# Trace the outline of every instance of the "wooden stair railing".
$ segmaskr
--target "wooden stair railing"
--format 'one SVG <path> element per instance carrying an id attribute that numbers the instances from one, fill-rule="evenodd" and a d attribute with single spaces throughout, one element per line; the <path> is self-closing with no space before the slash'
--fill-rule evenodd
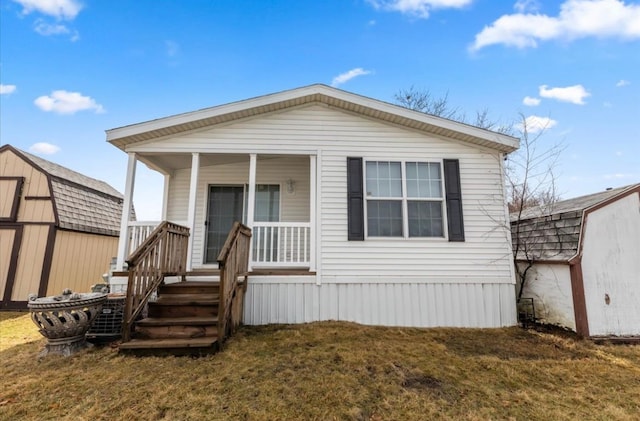
<path id="1" fill-rule="evenodd" d="M 218 324 L 218 340 L 221 347 L 226 338 L 234 332 L 242 321 L 244 295 L 247 287 L 247 278 L 246 274 L 248 269 L 249 253 L 251 245 L 251 229 L 239 222 L 235 222 L 217 258 L 220 270 Z M 240 285 L 238 278 L 244 274 L 244 282 Z"/>
<path id="2" fill-rule="evenodd" d="M 122 327 L 122 339 L 124 343 L 131 339 L 131 327 L 138 316 L 142 311 L 153 293 L 160 285 L 166 276 L 185 276 L 186 270 L 189 228 L 166 221 L 163 221 L 127 259 L 128 269 L 128 282 Z"/>

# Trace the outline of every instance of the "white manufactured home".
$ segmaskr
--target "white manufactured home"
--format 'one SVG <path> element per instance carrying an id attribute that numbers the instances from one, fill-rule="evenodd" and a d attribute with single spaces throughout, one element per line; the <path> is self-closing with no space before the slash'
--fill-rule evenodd
<path id="1" fill-rule="evenodd" d="M 188 228 L 186 273 L 216 273 L 219 255 L 234 221 L 241 221 L 251 229 L 244 309 L 245 324 L 296 323 L 323 320 L 343 320 L 375 325 L 493 327 L 515 325 L 514 277 L 503 174 L 503 158 L 519 146 L 516 138 L 422 113 L 322 85 L 310 86 L 110 130 L 106 139 L 129 156 L 125 200 L 127 209 L 135 187 L 135 168 L 140 161 L 165 176 L 162 219 Z M 118 263 L 123 270 L 127 259 L 157 222 L 133 223 L 123 214 Z"/>
<path id="2" fill-rule="evenodd" d="M 521 297 L 533 299 L 537 320 L 569 328 L 584 337 L 640 337 L 640 183 L 563 201 L 544 207 L 527 209 L 519 220 L 512 222 L 513 243 L 518 255 L 518 264 L 523 268 L 531 264 Z"/>

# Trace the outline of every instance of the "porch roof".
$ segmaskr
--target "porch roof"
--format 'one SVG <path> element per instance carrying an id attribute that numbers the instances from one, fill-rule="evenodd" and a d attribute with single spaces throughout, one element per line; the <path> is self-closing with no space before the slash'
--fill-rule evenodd
<path id="1" fill-rule="evenodd" d="M 319 103 L 372 118 L 432 134 L 438 135 L 494 149 L 501 152 L 508 153 L 518 149 L 519 139 L 514 137 L 462 123 L 416 111 L 403 107 L 320 84 L 308 86 L 213 107 L 107 130 L 107 141 L 124 151 L 131 145 L 144 141 L 229 122 L 235 120 L 314 103 Z"/>

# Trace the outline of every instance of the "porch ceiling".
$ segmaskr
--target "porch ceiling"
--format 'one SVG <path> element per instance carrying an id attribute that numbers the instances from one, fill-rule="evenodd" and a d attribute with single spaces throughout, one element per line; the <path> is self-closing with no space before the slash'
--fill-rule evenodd
<path id="1" fill-rule="evenodd" d="M 177 170 L 191 168 L 192 158 L 192 154 L 188 153 L 138 153 L 137 158 L 151 168 L 160 172 L 167 174 Z M 244 162 L 249 163 L 249 154 L 208 154 L 200 153 L 200 167 L 228 164 L 235 164 Z M 258 162 L 281 157 L 281 155 L 258 155 Z"/>

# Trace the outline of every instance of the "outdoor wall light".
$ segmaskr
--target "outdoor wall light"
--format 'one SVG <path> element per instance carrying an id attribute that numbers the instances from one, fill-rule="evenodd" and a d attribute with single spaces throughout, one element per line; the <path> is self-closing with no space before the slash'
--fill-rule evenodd
<path id="1" fill-rule="evenodd" d="M 295 191 L 295 187 L 296 181 L 292 179 L 289 179 L 285 181 L 286 186 L 286 190 L 288 194 L 293 194 Z"/>

